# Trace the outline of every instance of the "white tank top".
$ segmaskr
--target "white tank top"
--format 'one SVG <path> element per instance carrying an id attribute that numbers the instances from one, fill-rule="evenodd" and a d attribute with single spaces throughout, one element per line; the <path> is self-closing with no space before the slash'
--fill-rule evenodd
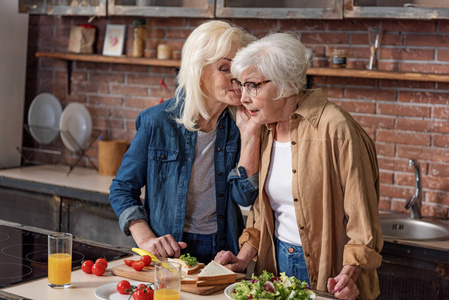
<path id="1" fill-rule="evenodd" d="M 296 245 L 302 245 L 297 224 L 292 192 L 292 165 L 291 144 L 290 142 L 282 143 L 274 141 L 272 148 L 271 161 L 265 186 L 265 190 L 268 196 L 271 206 L 274 211 L 275 219 L 275 236 L 282 241 Z"/>

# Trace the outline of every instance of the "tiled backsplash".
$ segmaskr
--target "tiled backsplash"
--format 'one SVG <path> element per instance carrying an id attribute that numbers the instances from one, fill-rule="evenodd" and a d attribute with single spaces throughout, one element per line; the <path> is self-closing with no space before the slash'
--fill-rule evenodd
<path id="1" fill-rule="evenodd" d="M 351 113 L 376 142 L 381 176 L 381 197 L 380 208 L 403 211 L 406 200 L 414 194 L 414 177 L 413 168 L 408 166 L 408 159 L 417 159 L 421 165 L 423 192 L 423 215 L 447 217 L 449 205 L 449 83 L 351 78 L 347 77 L 313 77 L 313 86 L 322 88 L 329 98 Z M 163 93 L 158 83 L 163 77 L 170 90 L 170 95 L 165 93 L 165 99 L 173 95 L 175 84 L 174 68 L 118 64 L 74 62 L 72 77 L 72 93 L 67 95 L 67 65 L 65 61 L 45 58 L 37 59 L 33 56 L 36 51 L 54 52 L 66 52 L 70 27 L 88 21 L 83 17 L 30 16 L 25 116 L 32 100 L 38 93 L 47 92 L 55 94 L 64 107 L 71 102 L 84 103 L 92 115 L 94 129 L 101 131 L 102 138 L 132 140 L 135 133 L 134 122 L 139 112 L 158 103 Z M 259 37 L 272 30 L 295 31 L 303 42 L 315 52 L 314 66 L 326 67 L 333 48 L 348 50 L 348 68 L 364 69 L 368 62 L 369 52 L 367 28 L 381 24 L 384 30 L 380 53 L 380 69 L 389 71 L 449 73 L 449 20 L 439 21 L 405 20 L 275 20 L 235 19 L 236 23 Z M 183 42 L 189 34 L 204 19 L 180 18 L 147 18 L 148 37 L 146 57 L 156 57 L 156 45 L 162 41 L 173 46 L 175 58 L 179 58 Z M 99 30 L 96 45 L 97 53 L 101 53 L 106 24 L 128 24 L 128 31 L 125 52 L 131 54 L 132 44 L 130 31 L 133 17 L 113 17 L 93 20 L 93 24 Z M 34 154 L 34 163 L 53 163 L 72 164 L 77 158 L 66 149 L 61 156 Z M 97 164 L 97 147 L 95 143 L 86 153 Z M 24 146 L 33 146 L 33 140 L 25 134 Z M 90 167 L 87 160 L 82 160 L 81 165 Z M 57 141 L 59 149 L 64 149 L 61 142 Z"/>

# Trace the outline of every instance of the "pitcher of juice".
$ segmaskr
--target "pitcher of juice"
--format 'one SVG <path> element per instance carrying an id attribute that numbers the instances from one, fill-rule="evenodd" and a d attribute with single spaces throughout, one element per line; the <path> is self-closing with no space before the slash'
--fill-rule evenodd
<path id="1" fill-rule="evenodd" d="M 72 258 L 72 242 L 73 236 L 69 233 L 56 233 L 48 235 L 48 285 L 53 288 L 68 288 L 71 284 Z"/>

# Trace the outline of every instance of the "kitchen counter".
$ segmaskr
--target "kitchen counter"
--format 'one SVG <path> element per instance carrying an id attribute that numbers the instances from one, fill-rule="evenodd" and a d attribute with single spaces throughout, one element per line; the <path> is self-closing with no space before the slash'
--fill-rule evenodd
<path id="1" fill-rule="evenodd" d="M 65 289 L 53 289 L 48 286 L 47 278 L 43 278 L 31 281 L 5 288 L 0 289 L 0 297 L 4 297 L 7 299 L 21 299 L 21 297 L 38 300 L 59 299 L 69 300 L 72 299 L 97 299 L 94 292 L 97 288 L 106 284 L 117 283 L 125 278 L 112 275 L 111 270 L 113 267 L 124 264 L 124 259 L 131 259 L 128 257 L 109 262 L 108 268 L 103 276 L 96 276 L 92 274 L 86 274 L 80 269 L 72 271 L 72 287 Z M 211 295 L 203 296 L 182 292 L 181 297 L 182 300 L 206 299 L 228 299 L 221 290 Z M 51 231 L 41 229 L 0 220 L 0 224 L 17 227 L 45 234 L 49 234 Z M 319 296 L 315 299 L 319 300 L 330 299 L 328 296 Z M 109 248 L 123 251 L 123 248 L 109 245 Z M 90 241 L 84 241 L 91 244 L 106 245 Z M 138 259 L 137 255 L 134 259 Z"/>

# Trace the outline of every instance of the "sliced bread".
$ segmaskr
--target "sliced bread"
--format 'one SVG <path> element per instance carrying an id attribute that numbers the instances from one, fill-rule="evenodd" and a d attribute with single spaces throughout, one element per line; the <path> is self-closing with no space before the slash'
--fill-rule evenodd
<path id="1" fill-rule="evenodd" d="M 208 265 L 206 265 L 202 271 L 198 274 L 197 279 L 197 286 L 218 285 L 218 284 L 235 283 L 237 274 L 218 263 L 212 260 Z"/>
<path id="2" fill-rule="evenodd" d="M 169 261 L 172 261 L 181 264 L 182 272 L 184 274 L 188 275 L 193 274 L 199 272 L 200 269 L 204 268 L 204 263 L 196 263 L 195 265 L 191 266 L 186 264 L 184 260 L 179 259 L 175 258 L 170 258 Z"/>

